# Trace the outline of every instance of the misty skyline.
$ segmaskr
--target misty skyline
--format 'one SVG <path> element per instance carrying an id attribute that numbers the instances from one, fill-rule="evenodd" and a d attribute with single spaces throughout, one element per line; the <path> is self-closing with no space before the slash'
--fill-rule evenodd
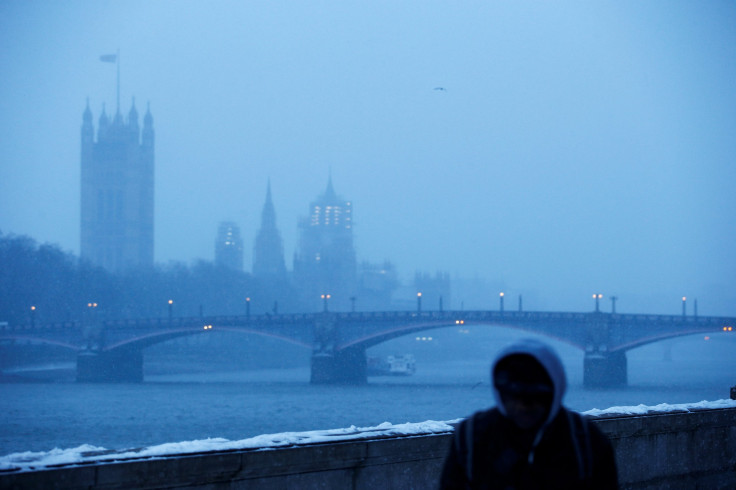
<path id="1" fill-rule="evenodd" d="M 526 309 L 592 310 L 592 292 L 619 296 L 619 312 L 679 313 L 681 296 L 698 300 L 702 315 L 734 315 L 736 294 L 730 283 L 736 272 L 733 184 L 736 180 L 736 63 L 736 5 L 726 2 L 663 2 L 531 3 L 288 2 L 262 3 L 131 2 L 7 3 L 0 5 L 1 110 L 4 136 L 0 141 L 0 231 L 29 236 L 79 254 L 79 133 L 87 97 L 96 125 L 104 103 L 108 116 L 115 112 L 115 66 L 98 58 L 121 50 L 121 112 L 126 115 L 134 98 L 140 114 L 150 102 L 156 134 L 155 261 L 214 259 L 214 241 L 220 221 L 234 221 L 242 230 L 248 271 L 269 177 L 288 269 L 298 242 L 298 219 L 308 215 L 309 203 L 324 191 L 330 171 L 336 192 L 353 203 L 357 260 L 393 261 L 405 283 L 417 272 L 447 271 L 455 278 L 483 278 L 513 298 L 523 293 Z M 497 295 L 488 299 L 488 308 L 498 306 Z"/>

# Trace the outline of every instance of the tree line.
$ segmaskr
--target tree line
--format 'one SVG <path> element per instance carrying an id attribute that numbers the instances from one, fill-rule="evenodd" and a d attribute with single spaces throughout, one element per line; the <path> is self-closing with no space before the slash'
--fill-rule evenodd
<path id="1" fill-rule="evenodd" d="M 188 265 L 176 262 L 117 274 L 108 271 L 61 249 L 57 244 L 39 244 L 28 236 L 8 235 L 0 232 L 0 321 L 13 325 L 21 325 L 79 321 L 90 314 L 90 304 L 97 304 L 94 314 L 100 319 L 115 319 L 165 317 L 169 314 L 169 300 L 173 301 L 171 309 L 172 316 L 225 315 L 243 315 L 249 307 L 255 313 L 274 310 L 273 300 L 261 301 L 256 291 L 258 286 L 249 273 L 238 271 L 203 260 Z M 282 303 L 288 306 L 291 302 L 286 296 Z M 251 297 L 251 304 L 246 306 L 247 297 Z"/>

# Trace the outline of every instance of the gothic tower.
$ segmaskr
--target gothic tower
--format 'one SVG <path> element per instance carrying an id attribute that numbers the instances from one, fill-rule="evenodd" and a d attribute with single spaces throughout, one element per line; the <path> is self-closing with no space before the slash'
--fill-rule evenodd
<path id="1" fill-rule="evenodd" d="M 294 260 L 294 273 L 295 281 L 306 307 L 313 309 L 329 304 L 329 308 L 335 310 L 348 310 L 356 293 L 357 282 L 356 273 L 356 256 L 353 243 L 352 203 L 343 199 L 335 193 L 330 176 L 325 192 L 310 204 L 310 217 L 300 221 L 300 236 L 299 247 Z M 326 303 L 322 298 L 322 294 L 331 296 Z"/>
<path id="2" fill-rule="evenodd" d="M 275 281 L 285 281 L 286 277 L 286 273 L 282 238 L 276 226 L 276 215 L 272 200 L 270 180 L 267 185 L 267 193 L 261 216 L 261 226 L 255 240 L 253 252 L 253 276 L 257 279 Z"/>
<path id="3" fill-rule="evenodd" d="M 149 108 L 144 117 L 142 132 L 139 126 L 137 109 L 134 100 L 125 122 L 118 108 L 111 122 L 103 109 L 99 119 L 96 141 L 89 101 L 84 112 L 81 133 L 81 257 L 112 272 L 118 272 L 153 265 L 154 239 L 154 140 L 153 119 Z"/>
<path id="4" fill-rule="evenodd" d="M 267 186 L 267 193 L 261 216 L 261 225 L 256 237 L 253 250 L 253 272 L 254 288 L 252 301 L 255 311 L 271 311 L 278 314 L 280 304 L 282 310 L 293 310 L 293 294 L 287 276 L 285 265 L 282 239 L 276 225 L 276 216 L 271 194 L 270 179 Z"/>

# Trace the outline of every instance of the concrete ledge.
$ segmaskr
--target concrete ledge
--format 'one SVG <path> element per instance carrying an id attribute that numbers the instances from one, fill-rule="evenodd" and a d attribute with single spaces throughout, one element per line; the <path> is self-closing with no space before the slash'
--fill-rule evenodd
<path id="1" fill-rule="evenodd" d="M 595 420 L 599 427 L 611 438 L 617 457 L 620 481 L 623 487 L 632 489 L 651 488 L 691 489 L 696 488 L 736 488 L 736 409 L 703 410 L 681 413 L 670 413 L 629 417 L 618 417 Z"/>
<path id="2" fill-rule="evenodd" d="M 120 489 L 124 488 L 233 489 L 334 488 L 365 489 L 429 489 L 436 488 L 441 468 L 451 437 L 449 432 L 444 434 L 365 439 L 356 441 L 332 442 L 284 448 L 225 451 L 67 466 L 33 471 L 0 474 L 0 489 L 46 488 L 51 489 Z M 617 454 L 621 488 L 636 489 L 663 488 L 681 489 L 702 488 L 736 488 L 736 407 L 688 412 L 600 418 L 593 420 L 611 439 Z"/>

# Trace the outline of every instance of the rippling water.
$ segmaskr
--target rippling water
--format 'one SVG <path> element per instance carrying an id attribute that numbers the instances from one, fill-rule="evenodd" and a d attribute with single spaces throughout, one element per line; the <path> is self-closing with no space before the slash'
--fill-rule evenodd
<path id="1" fill-rule="evenodd" d="M 80 384 L 65 382 L 10 383 L 0 385 L 0 454 L 74 447 L 84 443 L 111 448 L 132 448 L 169 442 L 219 437 L 235 440 L 265 433 L 376 425 L 386 421 L 396 423 L 456 419 L 492 404 L 487 372 L 493 351 L 486 356 L 469 356 L 463 361 L 451 360 L 419 361 L 416 376 L 370 378 L 368 386 L 309 386 L 309 367 L 178 374 L 147 374 L 145 384 Z M 570 387 L 565 402 L 570 407 L 579 410 L 625 405 L 693 402 L 729 398 L 729 387 L 736 384 L 736 335 L 721 334 L 706 341 L 701 337 L 689 337 L 643 347 L 629 352 L 629 387 L 615 390 L 583 390 L 582 385 L 582 352 L 561 344 L 555 344 L 566 365 Z"/>

